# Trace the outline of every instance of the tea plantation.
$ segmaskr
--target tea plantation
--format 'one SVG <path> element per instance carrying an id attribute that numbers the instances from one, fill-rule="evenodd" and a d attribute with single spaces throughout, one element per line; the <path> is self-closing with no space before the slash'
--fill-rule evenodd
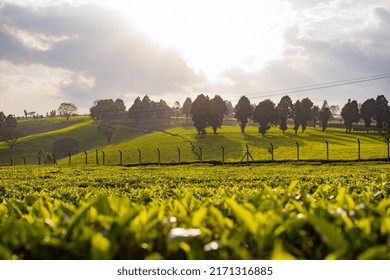
<path id="1" fill-rule="evenodd" d="M 193 164 L 189 165 L 125 167 L 121 166 L 30 166 L 32 165 L 0 167 L 0 259 L 390 259 L 390 164 L 386 162 L 361 162 L 357 163 L 282 163 L 226 165 Z"/>

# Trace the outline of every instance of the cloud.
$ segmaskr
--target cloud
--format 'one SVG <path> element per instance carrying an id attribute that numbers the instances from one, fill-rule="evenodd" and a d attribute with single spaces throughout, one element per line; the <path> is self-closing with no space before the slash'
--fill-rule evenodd
<path id="1" fill-rule="evenodd" d="M 89 108 L 96 99 L 126 96 L 130 93 L 134 95 L 155 94 L 161 95 L 172 94 L 181 94 L 191 91 L 192 86 L 205 80 L 204 76 L 190 68 L 180 54 L 174 50 L 160 47 L 144 36 L 138 33 L 129 25 L 128 21 L 117 13 L 104 7 L 92 4 L 80 5 L 63 4 L 59 5 L 32 8 L 27 6 L 19 6 L 11 4 L 4 4 L 0 9 L 0 60 L 23 66 L 36 65 L 42 65 L 55 69 L 62 69 L 69 72 L 70 77 L 66 76 L 58 91 L 60 99 L 73 102 L 77 102 L 79 107 Z"/>
<path id="2" fill-rule="evenodd" d="M 390 68 L 388 61 L 390 54 L 390 34 L 388 27 L 390 20 L 390 5 L 386 2 L 377 1 L 376 6 L 366 4 L 367 1 L 354 1 L 352 5 L 347 5 L 345 1 L 324 1 L 316 5 L 309 5 L 309 1 L 291 1 L 298 5 L 294 23 L 284 32 L 284 49 L 282 54 L 279 58 L 268 61 L 265 67 L 252 71 L 246 71 L 241 67 L 233 67 L 221 73 L 219 82 L 210 86 L 206 85 L 204 89 L 220 89 L 230 93 L 229 97 L 237 101 L 241 95 L 245 94 L 256 103 L 269 97 L 277 103 L 286 91 L 274 91 L 279 90 L 375 75 L 386 73 L 390 73 Z M 323 100 L 327 100 L 332 104 L 338 104 L 342 106 L 349 98 L 356 99 L 362 104 L 366 99 L 382 94 L 389 96 L 390 87 L 389 78 L 372 82 L 354 84 L 312 91 L 296 92 L 290 95 L 294 101 L 309 96 L 317 105 L 321 105 Z"/>

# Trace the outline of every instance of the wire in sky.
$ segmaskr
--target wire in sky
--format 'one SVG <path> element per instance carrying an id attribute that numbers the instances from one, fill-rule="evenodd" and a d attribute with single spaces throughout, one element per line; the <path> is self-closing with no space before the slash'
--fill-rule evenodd
<path id="1" fill-rule="evenodd" d="M 286 88 L 277 90 L 273 90 L 260 92 L 245 94 L 245 96 L 252 96 L 253 98 L 270 97 L 289 94 L 293 93 L 297 93 L 316 90 L 321 89 L 336 87 L 346 85 L 360 83 L 377 80 L 390 78 L 390 73 L 386 73 L 384 74 L 376 75 L 357 78 L 342 80 L 331 82 L 322 83 L 305 86 Z"/>

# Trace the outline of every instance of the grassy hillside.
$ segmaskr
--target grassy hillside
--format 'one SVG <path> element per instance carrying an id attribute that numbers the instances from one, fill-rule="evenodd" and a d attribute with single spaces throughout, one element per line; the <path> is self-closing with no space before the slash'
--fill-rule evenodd
<path id="1" fill-rule="evenodd" d="M 57 130 L 71 126 L 78 123 L 90 120 L 90 116 L 79 116 L 75 117 L 71 117 L 68 121 L 63 117 L 48 118 L 36 119 L 24 119 L 18 120 L 18 128 L 24 136 L 36 134 Z"/>
<path id="2" fill-rule="evenodd" d="M 274 147 L 274 160 L 297 160 L 297 154 L 297 144 L 298 142 L 300 160 L 327 160 L 326 141 L 328 141 L 329 153 L 329 160 L 356 160 L 358 156 L 358 138 L 360 141 L 361 159 L 387 158 L 387 144 L 377 133 L 359 133 L 347 135 L 343 129 L 331 128 L 324 133 L 319 129 L 309 128 L 304 133 L 300 133 L 296 136 L 291 128 L 284 134 L 277 128 L 272 128 L 265 137 L 258 133 L 258 128 L 254 126 L 248 126 L 245 135 L 241 134 L 238 126 L 223 126 L 215 136 L 210 129 L 204 138 L 197 134 L 196 130 L 189 125 L 168 129 L 164 132 L 155 132 L 101 148 L 98 152 L 99 163 L 102 164 L 102 149 L 105 155 L 105 161 L 106 165 L 120 164 L 120 149 L 122 153 L 122 164 L 137 164 L 139 160 L 139 149 L 141 153 L 141 163 L 158 163 L 158 148 L 160 152 L 160 162 L 165 163 L 178 163 L 179 149 L 182 162 L 192 162 L 200 160 L 201 147 L 202 151 L 203 161 L 222 161 L 222 145 L 224 149 L 225 162 L 236 162 L 241 160 L 246 152 L 246 145 L 248 145 L 250 154 L 255 161 L 262 161 L 271 160 L 270 146 L 271 142 Z M 72 159 L 72 163 L 85 163 L 85 154 L 80 154 Z M 96 163 L 96 155 L 95 150 L 90 150 L 88 159 L 89 163 Z M 67 162 L 67 159 L 62 162 Z"/>
<path id="3" fill-rule="evenodd" d="M 330 128 L 324 133 L 319 129 L 309 128 L 303 133 L 294 134 L 294 132 L 290 127 L 284 134 L 276 127 L 270 129 L 265 137 L 259 134 L 257 126 L 248 126 L 245 134 L 241 134 L 238 125 L 224 125 L 215 136 L 209 128 L 207 135 L 203 139 L 192 126 L 179 126 L 162 131 L 156 131 L 134 128 L 118 125 L 112 140 L 112 144 L 108 145 L 105 137 L 99 134 L 96 125 L 89 119 L 84 118 L 69 126 L 49 131 L 47 127 L 54 127 L 60 124 L 59 120 L 30 121 L 30 125 L 37 131 L 41 132 L 23 137 L 19 140 L 12 156 L 15 164 L 23 164 L 23 157 L 25 157 L 28 163 L 38 163 L 37 153 L 41 148 L 49 153 L 54 142 L 61 138 L 72 137 L 80 141 L 80 154 L 72 157 L 72 164 L 84 164 L 86 158 L 83 151 L 87 151 L 88 164 L 96 164 L 96 149 L 98 149 L 98 156 L 99 164 L 103 163 L 103 150 L 106 165 L 120 164 L 120 150 L 122 154 L 122 164 L 138 164 L 140 150 L 142 163 L 158 163 L 158 149 L 161 163 L 177 163 L 179 159 L 179 148 L 181 162 L 190 162 L 199 161 L 202 153 L 203 161 L 222 161 L 222 145 L 224 149 L 224 162 L 237 162 L 244 158 L 245 162 L 246 145 L 248 145 L 250 154 L 255 161 L 262 161 L 271 160 L 270 146 L 272 142 L 274 149 L 274 160 L 297 160 L 297 142 L 299 146 L 299 160 L 327 160 L 326 141 L 329 145 L 329 160 L 356 160 L 358 156 L 358 138 L 360 141 L 361 159 L 387 158 L 387 143 L 376 133 L 360 133 L 346 134 L 344 129 Z M 5 165 L 9 164 L 10 155 L 5 143 L 0 143 L 0 164 Z M 68 164 L 68 159 L 58 160 L 58 164 Z"/>
<path id="4" fill-rule="evenodd" d="M 29 165 L 38 163 L 37 154 L 39 150 L 43 150 L 46 152 L 51 152 L 52 146 L 57 140 L 68 137 L 75 138 L 80 144 L 80 151 L 88 150 L 98 148 L 107 145 L 107 141 L 104 136 L 100 135 L 97 130 L 97 125 L 93 124 L 92 120 L 84 118 L 80 121 L 66 127 L 30 135 L 20 138 L 12 154 L 11 155 L 5 142 L 0 142 L 0 165 L 6 165 L 10 164 L 10 158 L 12 158 L 14 164 L 23 164 L 23 156 Z M 112 139 L 113 144 L 122 142 L 126 139 L 137 137 L 146 133 L 144 130 L 132 129 L 127 127 L 118 125 L 115 133 Z M 58 121 L 54 119 L 49 119 L 49 122 L 43 122 L 40 120 L 30 120 L 30 124 L 38 130 L 44 131 L 44 123 L 49 124 L 52 128 Z"/>

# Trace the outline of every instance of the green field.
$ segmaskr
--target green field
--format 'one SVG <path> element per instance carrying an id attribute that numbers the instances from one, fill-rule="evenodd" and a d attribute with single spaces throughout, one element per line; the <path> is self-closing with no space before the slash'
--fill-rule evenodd
<path id="1" fill-rule="evenodd" d="M 160 163 L 179 163 L 179 149 L 181 162 L 198 162 L 202 160 L 206 162 L 239 162 L 246 159 L 246 144 L 254 161 L 271 161 L 272 157 L 270 148 L 273 144 L 273 155 L 275 161 L 297 161 L 297 143 L 299 147 L 299 160 L 318 161 L 329 160 L 333 161 L 358 160 L 358 139 L 360 143 L 360 160 L 388 159 L 388 146 L 385 140 L 377 133 L 358 133 L 346 134 L 344 129 L 336 128 L 328 128 L 324 134 L 321 130 L 309 127 L 305 132 L 295 135 L 291 127 L 283 134 L 278 127 L 271 128 L 265 137 L 259 134 L 257 126 L 248 126 L 245 134 L 241 134 L 238 125 L 224 125 L 215 136 L 211 130 L 207 130 L 208 134 L 203 139 L 192 126 L 181 125 L 160 131 L 136 128 L 121 125 L 117 125 L 111 144 L 107 145 L 106 138 L 98 133 L 97 126 L 87 117 L 78 117 L 68 122 L 59 118 L 44 120 L 29 120 L 21 121 L 20 125 L 28 135 L 19 139 L 17 145 L 11 155 L 5 142 L 0 143 L 0 165 L 10 165 L 11 161 L 15 165 L 27 164 L 38 164 L 37 154 L 40 149 L 50 153 L 54 142 L 65 137 L 72 137 L 80 142 L 80 153 L 71 157 L 71 163 L 75 165 L 85 164 L 86 159 L 85 152 L 87 152 L 87 164 L 96 164 L 96 149 L 99 164 L 103 164 L 103 151 L 105 156 L 104 161 L 106 165 L 120 165 L 120 151 L 122 152 L 122 165 L 138 164 L 141 152 L 141 164 L 158 163 L 158 149 L 160 153 Z M 66 158 L 56 162 L 62 165 L 67 165 L 70 161 Z M 326 142 L 328 142 L 328 154 Z"/>
<path id="2" fill-rule="evenodd" d="M 365 162 L 361 163 L 301 163 L 232 165 L 218 166 L 203 164 L 175 166 L 146 166 L 139 167 L 101 166 L 21 166 L 0 168 L 0 258 L 7 259 L 390 259 L 390 164 L 382 162 Z"/>

